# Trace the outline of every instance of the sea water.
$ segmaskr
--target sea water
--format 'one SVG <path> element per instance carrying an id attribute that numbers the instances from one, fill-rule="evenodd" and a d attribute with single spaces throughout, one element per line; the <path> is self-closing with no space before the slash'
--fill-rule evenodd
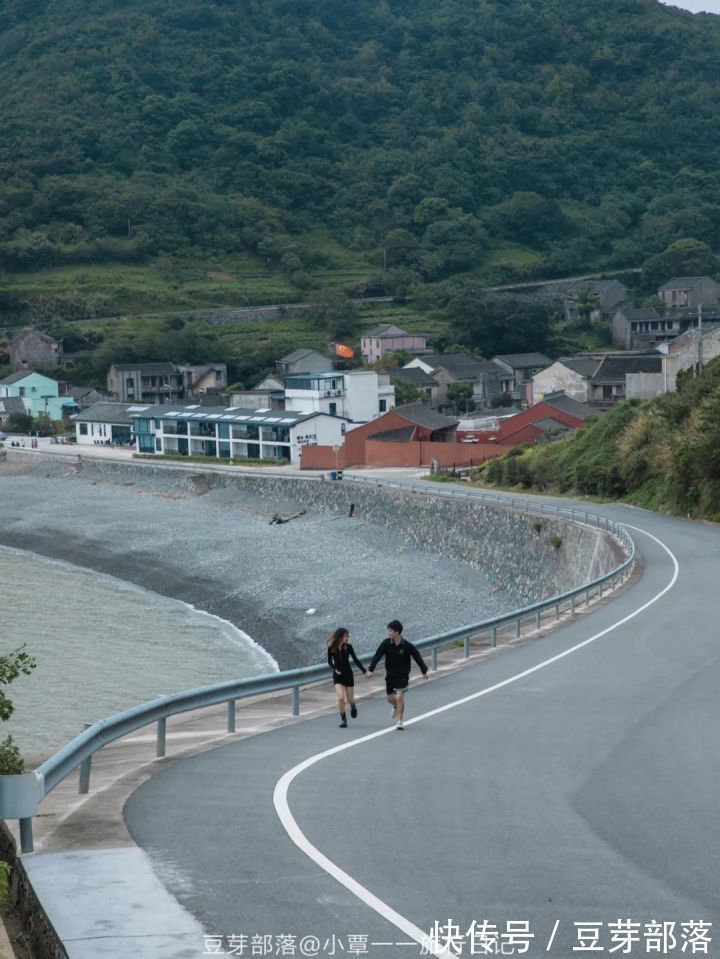
<path id="1" fill-rule="evenodd" d="M 117 711 L 177 690 L 277 671 L 275 660 L 246 634 L 229 622 L 119 579 L 19 550 L 0 547 L 0 655 L 24 644 L 37 662 L 36 670 L 3 689 L 16 708 L 9 722 L 0 722 L 0 740 L 10 732 L 26 757 L 56 748 L 81 732 L 84 723 L 97 721 Z"/>

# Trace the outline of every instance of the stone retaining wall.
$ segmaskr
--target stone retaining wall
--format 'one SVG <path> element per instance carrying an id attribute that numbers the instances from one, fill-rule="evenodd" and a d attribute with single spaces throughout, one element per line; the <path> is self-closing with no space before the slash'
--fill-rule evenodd
<path id="1" fill-rule="evenodd" d="M 622 560 L 622 552 L 613 538 L 605 533 L 566 520 L 487 505 L 465 499 L 448 499 L 428 494 L 344 481 L 238 475 L 193 470 L 191 466 L 180 468 L 146 462 L 121 463 L 99 462 L 88 459 L 82 462 L 82 474 L 133 474 L 136 480 L 143 476 L 161 479 L 169 489 L 179 489 L 200 495 L 213 487 L 234 487 L 271 501 L 293 501 L 309 511 L 347 515 L 353 503 L 357 517 L 396 531 L 413 545 L 442 556 L 458 559 L 480 567 L 514 605 L 526 605 L 569 590 L 610 570 Z"/>

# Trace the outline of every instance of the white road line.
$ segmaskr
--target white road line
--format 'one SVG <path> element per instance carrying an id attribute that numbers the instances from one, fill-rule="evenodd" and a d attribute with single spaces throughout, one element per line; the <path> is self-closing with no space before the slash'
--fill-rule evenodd
<path id="1" fill-rule="evenodd" d="M 289 837 L 301 851 L 366 905 L 426 949 L 428 954 L 440 959 L 450 959 L 455 953 L 438 947 L 428 940 L 429 934 L 401 915 L 321 853 L 307 838 L 298 825 L 290 809 L 287 796 L 289 787 L 296 777 L 307 769 L 326 758 L 389 733 L 396 734 L 392 726 L 336 746 L 308 758 L 285 773 L 276 783 L 273 799 L 277 814 Z M 512 684 L 559 661 L 601 638 L 641 614 L 673 588 L 679 576 L 679 562 L 669 547 L 654 535 L 638 527 L 622 524 L 650 538 L 668 554 L 673 564 L 673 575 L 666 586 L 637 609 L 601 631 L 562 652 L 500 682 L 406 721 L 406 727 L 423 721 Z"/>

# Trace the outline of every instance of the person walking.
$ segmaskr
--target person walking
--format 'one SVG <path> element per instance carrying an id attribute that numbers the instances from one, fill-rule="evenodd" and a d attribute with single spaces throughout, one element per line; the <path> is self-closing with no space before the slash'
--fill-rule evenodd
<path id="1" fill-rule="evenodd" d="M 356 718 L 358 712 L 354 694 L 354 676 L 351 659 L 364 675 L 368 675 L 364 666 L 357 656 L 349 641 L 350 635 L 348 630 L 343 627 L 338 627 L 331 636 L 328 642 L 328 664 L 333 670 L 333 678 L 341 720 L 340 728 L 348 727 L 346 712 L 346 700 L 350 705 L 350 713 L 352 718 Z"/>
<path id="2" fill-rule="evenodd" d="M 411 668 L 411 658 L 415 660 L 421 671 L 424 679 L 428 678 L 428 668 L 417 648 L 402 636 L 403 626 L 399 620 L 393 620 L 387 625 L 388 636 L 379 646 L 368 668 L 366 675 L 372 674 L 381 659 L 385 658 L 387 699 L 393 708 L 392 716 L 396 722 L 396 730 L 404 730 L 403 718 L 404 714 L 404 696 L 408 687 Z"/>

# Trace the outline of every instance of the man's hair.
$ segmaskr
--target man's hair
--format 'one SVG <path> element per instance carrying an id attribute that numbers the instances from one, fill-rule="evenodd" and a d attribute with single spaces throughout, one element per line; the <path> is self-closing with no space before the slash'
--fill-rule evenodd
<path id="1" fill-rule="evenodd" d="M 399 633 L 402 633 L 403 629 L 403 624 L 398 620 L 396 619 L 391 621 L 387 624 L 387 628 Z"/>

